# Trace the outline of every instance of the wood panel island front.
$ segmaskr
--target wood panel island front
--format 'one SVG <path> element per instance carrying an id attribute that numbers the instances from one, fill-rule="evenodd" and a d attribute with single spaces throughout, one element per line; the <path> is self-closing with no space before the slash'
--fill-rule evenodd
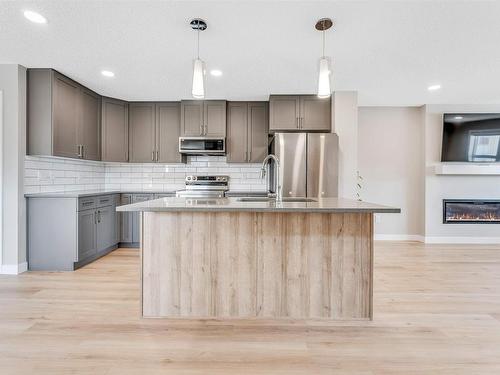
<path id="1" fill-rule="evenodd" d="M 142 316 L 148 317 L 215 318 L 272 318 L 354 320 L 368 320 L 373 318 L 373 213 L 399 213 L 400 209 L 351 200 L 331 198 L 304 202 L 283 201 L 249 202 L 233 198 L 211 199 L 164 198 L 118 207 L 117 211 L 140 211 L 142 219 L 141 248 Z"/>

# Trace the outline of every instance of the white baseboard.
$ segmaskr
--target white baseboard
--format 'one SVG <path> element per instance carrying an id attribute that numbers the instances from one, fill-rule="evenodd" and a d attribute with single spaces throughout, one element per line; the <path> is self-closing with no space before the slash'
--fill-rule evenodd
<path id="1" fill-rule="evenodd" d="M 19 274 L 28 271 L 28 263 L 26 262 L 22 262 L 24 263 L 19 264 L 18 272 Z"/>
<path id="2" fill-rule="evenodd" d="M 426 236 L 425 239 L 425 243 L 434 244 L 500 244 L 500 237 L 459 237 L 455 236 L 451 237 L 431 236 Z"/>
<path id="3" fill-rule="evenodd" d="M 23 262 L 23 263 L 16 265 L 0 265 L 0 274 L 11 275 L 16 275 L 27 271 L 28 270 L 28 266 L 27 262 Z"/>
<path id="4" fill-rule="evenodd" d="M 413 241 L 424 242 L 424 237 L 420 235 L 410 235 L 402 234 L 404 235 L 398 234 L 393 235 L 391 234 L 375 234 L 374 239 L 380 241 Z"/>

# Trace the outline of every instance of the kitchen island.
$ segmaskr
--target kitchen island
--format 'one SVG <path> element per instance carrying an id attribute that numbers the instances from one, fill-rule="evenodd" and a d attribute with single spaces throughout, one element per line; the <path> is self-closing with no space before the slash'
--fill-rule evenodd
<path id="1" fill-rule="evenodd" d="M 210 199 L 164 198 L 118 207 L 117 211 L 140 211 L 142 216 L 141 250 L 142 316 L 147 317 L 218 318 L 269 318 L 363 320 L 372 319 L 373 275 L 373 213 L 400 213 L 399 209 L 352 200 L 329 198 L 299 202 L 285 200 L 281 202 L 234 198 Z"/>

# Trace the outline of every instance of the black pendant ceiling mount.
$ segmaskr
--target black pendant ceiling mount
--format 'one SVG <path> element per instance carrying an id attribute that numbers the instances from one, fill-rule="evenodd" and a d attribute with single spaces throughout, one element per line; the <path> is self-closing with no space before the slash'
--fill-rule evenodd
<path id="1" fill-rule="evenodd" d="M 321 18 L 323 19 L 319 19 L 316 24 L 315 27 L 318 31 L 323 31 L 327 30 L 333 26 L 333 21 L 329 18 Z"/>
<path id="2" fill-rule="evenodd" d="M 204 20 L 199 18 L 194 18 L 196 19 L 191 20 L 190 24 L 193 30 L 198 30 L 203 31 L 207 28 L 207 24 Z"/>

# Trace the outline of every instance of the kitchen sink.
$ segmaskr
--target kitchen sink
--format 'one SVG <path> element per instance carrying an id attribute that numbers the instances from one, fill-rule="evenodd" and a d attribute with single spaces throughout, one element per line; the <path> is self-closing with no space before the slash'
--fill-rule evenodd
<path id="1" fill-rule="evenodd" d="M 315 202 L 318 200 L 310 198 L 292 197 L 286 197 L 282 199 L 284 200 L 282 201 L 287 202 Z"/>
<path id="2" fill-rule="evenodd" d="M 238 200 L 236 201 L 247 202 L 262 202 L 275 201 L 275 199 L 274 198 L 262 197 L 241 197 L 236 199 Z"/>
<path id="3" fill-rule="evenodd" d="M 237 199 L 238 201 L 245 202 L 276 202 L 276 198 L 260 197 L 242 197 Z M 294 197 L 285 197 L 281 200 L 284 202 L 315 202 L 318 200 L 310 198 Z"/>

